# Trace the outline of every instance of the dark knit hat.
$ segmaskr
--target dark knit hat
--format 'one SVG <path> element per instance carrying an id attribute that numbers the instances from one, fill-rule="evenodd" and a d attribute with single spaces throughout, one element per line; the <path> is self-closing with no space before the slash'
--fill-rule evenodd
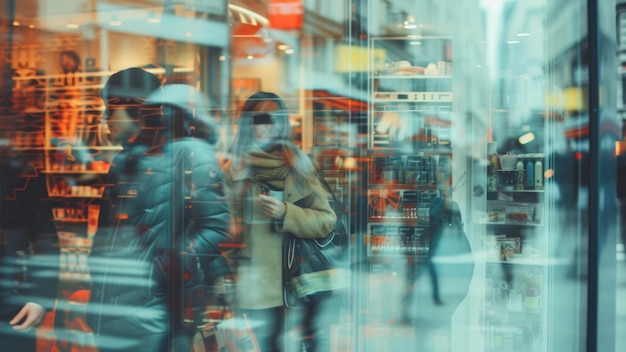
<path id="1" fill-rule="evenodd" d="M 140 68 L 135 67 L 122 70 L 112 75 L 106 83 L 101 92 L 101 96 L 108 105 L 113 105 L 142 104 L 150 94 L 160 87 L 160 81 L 155 75 Z"/>

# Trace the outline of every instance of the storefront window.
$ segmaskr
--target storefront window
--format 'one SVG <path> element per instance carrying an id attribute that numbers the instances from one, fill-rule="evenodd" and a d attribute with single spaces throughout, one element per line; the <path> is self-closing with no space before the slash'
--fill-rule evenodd
<path id="1" fill-rule="evenodd" d="M 617 301 L 624 245 L 617 235 L 621 206 L 617 179 L 621 134 L 618 114 L 623 111 L 621 61 L 623 12 L 616 3 L 591 1 L 263 0 L 77 0 L 58 2 L 39 0 L 1 0 L 0 5 L 0 139 L 2 170 L 2 277 L 0 338 L 18 350 L 88 350 L 265 351 L 276 350 L 337 351 L 562 351 L 619 350 L 622 318 Z M 28 301 L 32 319 L 43 321 L 36 333 L 15 334 L 9 322 Z"/>

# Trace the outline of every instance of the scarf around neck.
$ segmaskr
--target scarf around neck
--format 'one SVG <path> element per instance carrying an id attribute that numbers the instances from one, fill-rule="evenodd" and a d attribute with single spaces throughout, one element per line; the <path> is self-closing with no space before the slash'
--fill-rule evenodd
<path id="1" fill-rule="evenodd" d="M 265 151 L 259 147 L 255 146 L 247 153 L 247 162 L 249 170 L 248 177 L 258 183 L 269 185 L 272 189 L 281 190 L 284 188 L 284 180 L 290 171 L 291 168 L 281 148 L 278 148 L 270 152 Z"/>

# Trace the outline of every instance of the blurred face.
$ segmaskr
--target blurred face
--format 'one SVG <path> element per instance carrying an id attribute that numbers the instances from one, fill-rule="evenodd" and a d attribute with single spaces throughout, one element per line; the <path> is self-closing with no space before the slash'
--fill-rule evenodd
<path id="1" fill-rule="evenodd" d="M 127 110 L 123 108 L 109 107 L 108 112 L 107 123 L 112 139 L 116 142 L 133 141 L 140 131 L 140 125 L 138 121 L 129 116 Z"/>
<path id="2" fill-rule="evenodd" d="M 65 73 L 66 72 L 74 72 L 78 70 L 77 64 L 72 56 L 68 54 L 62 54 L 61 57 L 61 65 Z"/>
<path id="3" fill-rule="evenodd" d="M 271 114 L 279 110 L 278 104 L 269 100 L 268 102 L 263 102 L 254 107 L 253 114 L 253 136 L 259 145 L 264 148 L 272 145 L 280 136 L 281 126 L 272 122 Z"/>

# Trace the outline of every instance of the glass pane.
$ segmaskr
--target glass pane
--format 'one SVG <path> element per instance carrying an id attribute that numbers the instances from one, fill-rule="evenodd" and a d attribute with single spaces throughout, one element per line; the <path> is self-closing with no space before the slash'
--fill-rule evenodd
<path id="1" fill-rule="evenodd" d="M 368 254 L 371 264 L 368 293 L 371 305 L 393 288 L 401 309 L 368 310 L 362 317 L 364 330 L 376 323 L 401 323 L 408 338 L 393 343 L 419 343 L 427 350 L 485 350 L 518 349 L 526 351 L 579 350 L 586 349 L 587 309 L 588 224 L 587 214 L 589 188 L 586 173 L 589 149 L 588 66 L 586 59 L 586 3 L 524 2 L 495 1 L 440 3 L 398 1 L 372 2 L 368 6 L 371 105 L 369 121 L 370 177 L 366 186 L 371 209 L 365 231 L 370 236 Z M 428 255 L 422 257 L 407 238 L 423 238 L 422 231 L 430 235 Z M 456 229 L 453 210 L 458 204 L 465 234 Z M 465 237 L 471 246 L 471 256 L 466 246 Z M 439 229 L 443 221 L 446 231 Z"/>
<path id="2" fill-rule="evenodd" d="M 37 0 L 0 0 L 0 143 L 2 147 L 2 194 L 0 232 L 3 241 L 1 282 L 16 282 L 0 292 L 0 305 L 16 291 L 48 309 L 37 342 L 43 347 L 69 348 L 85 341 L 102 349 L 195 350 L 389 351 L 580 351 L 618 339 L 623 318 L 616 283 L 623 268 L 615 265 L 615 154 L 616 108 L 623 110 L 623 100 L 616 94 L 615 47 L 623 48 L 623 15 L 610 1 L 588 7 L 588 1 L 438 0 L 75 0 L 60 2 Z M 10 321 L 24 301 L 8 299 L 13 306 L 3 317 Z M 11 326 L 1 326 L 2 341 L 12 339 Z M 22 291 L 21 282 L 34 283 L 35 291 Z M 54 338 L 42 329 L 55 327 Z M 43 220 L 33 229 L 32 219 Z"/>

